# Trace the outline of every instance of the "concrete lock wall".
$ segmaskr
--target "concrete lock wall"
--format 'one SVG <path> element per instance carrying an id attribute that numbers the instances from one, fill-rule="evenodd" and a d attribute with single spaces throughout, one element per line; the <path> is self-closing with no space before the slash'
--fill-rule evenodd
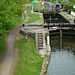
<path id="1" fill-rule="evenodd" d="M 26 32 L 22 31 L 20 31 L 21 34 L 25 36 L 26 34 L 29 38 L 33 38 L 35 41 L 35 33 Z"/>
<path id="2" fill-rule="evenodd" d="M 34 40 L 36 52 L 38 53 L 38 34 L 37 33 L 33 33 L 21 31 L 20 32 L 23 36 L 27 35 L 29 39 L 30 38 L 33 38 Z"/>
<path id="3" fill-rule="evenodd" d="M 38 33 L 33 33 L 21 31 L 20 32 L 23 36 L 27 35 L 29 39 L 30 38 L 33 38 L 34 40 L 36 52 L 38 53 Z M 49 33 L 42 33 L 43 35 L 43 48 L 48 48 L 47 43 L 47 36 L 49 36 Z"/>
<path id="4" fill-rule="evenodd" d="M 47 46 L 47 36 L 49 36 L 49 33 L 45 33 L 45 38 L 46 44 Z"/>
<path id="5" fill-rule="evenodd" d="M 71 15 L 74 16 L 75 16 L 75 12 L 71 11 Z"/>

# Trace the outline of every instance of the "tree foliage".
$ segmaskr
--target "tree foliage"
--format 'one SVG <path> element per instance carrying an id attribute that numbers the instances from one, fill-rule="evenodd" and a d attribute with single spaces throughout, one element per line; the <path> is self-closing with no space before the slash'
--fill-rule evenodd
<path id="1" fill-rule="evenodd" d="M 63 4 L 65 2 L 71 4 L 71 3 L 75 4 L 75 0 L 43 0 L 45 1 L 52 2 L 56 2 L 57 1 L 61 4 Z"/>
<path id="2" fill-rule="evenodd" d="M 24 6 L 23 6 L 26 2 L 26 0 L 1 0 L 0 3 L 0 41 L 2 37 L 3 38 L 7 32 L 7 31 L 13 27 L 13 25 L 15 25 L 18 15 L 22 13 L 24 10 Z"/>

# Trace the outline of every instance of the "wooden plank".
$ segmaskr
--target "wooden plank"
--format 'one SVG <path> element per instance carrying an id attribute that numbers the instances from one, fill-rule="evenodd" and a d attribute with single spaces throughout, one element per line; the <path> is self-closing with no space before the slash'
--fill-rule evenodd
<path id="1" fill-rule="evenodd" d="M 66 26 L 71 25 L 75 25 L 75 23 L 49 23 L 50 26 L 56 26 L 61 25 L 59 26 L 65 25 Z M 22 24 L 25 26 L 48 26 L 48 24 Z"/>

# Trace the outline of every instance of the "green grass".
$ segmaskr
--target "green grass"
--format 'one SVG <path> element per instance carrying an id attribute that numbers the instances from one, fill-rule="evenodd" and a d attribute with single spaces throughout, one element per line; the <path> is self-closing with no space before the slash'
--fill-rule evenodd
<path id="1" fill-rule="evenodd" d="M 39 14 L 29 14 L 30 19 L 25 23 L 32 23 L 38 20 L 40 20 L 40 18 Z"/>
<path id="2" fill-rule="evenodd" d="M 6 48 L 6 44 L 5 39 L 2 39 L 0 42 L 0 55 L 4 52 Z"/>
<path id="3" fill-rule="evenodd" d="M 29 38 L 27 42 L 24 37 L 23 39 L 22 37 L 22 39 L 15 41 L 14 45 L 16 49 L 17 46 L 19 55 L 19 60 L 17 61 L 15 70 L 14 75 L 39 75 L 40 70 L 42 65 L 43 58 L 35 52 L 35 47 L 34 40 L 30 38 Z"/>
<path id="4" fill-rule="evenodd" d="M 13 25 L 11 25 L 11 29 L 15 26 L 16 26 L 24 21 L 26 18 L 23 12 L 24 19 L 23 17 L 22 19 L 22 14 L 17 15 L 15 22 L 15 24 Z"/>
<path id="5" fill-rule="evenodd" d="M 25 18 L 22 18 L 22 14 L 18 15 L 17 24 L 18 24 L 24 21 L 26 18 L 23 12 L 23 17 Z"/>
<path id="6" fill-rule="evenodd" d="M 28 16 L 31 18 L 25 23 L 32 23 L 36 21 L 41 19 L 40 15 L 38 14 L 31 14 L 31 11 L 29 10 L 27 10 Z"/>

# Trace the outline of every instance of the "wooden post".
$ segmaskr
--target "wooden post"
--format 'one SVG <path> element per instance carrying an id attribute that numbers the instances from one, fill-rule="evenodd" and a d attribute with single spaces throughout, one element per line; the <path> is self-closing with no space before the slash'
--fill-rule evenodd
<path id="1" fill-rule="evenodd" d="M 35 37 L 36 49 L 37 54 L 38 52 L 38 33 L 35 33 Z"/>
<path id="2" fill-rule="evenodd" d="M 33 12 L 33 4 L 32 7 L 32 11 L 30 12 Z"/>
<path id="3" fill-rule="evenodd" d="M 49 28 L 49 18 L 48 20 L 48 30 Z"/>
<path id="4" fill-rule="evenodd" d="M 50 42 L 50 38 L 51 37 L 47 36 L 47 45 L 48 51 L 51 51 Z"/>
<path id="5" fill-rule="evenodd" d="M 60 30 L 60 47 L 62 51 L 62 27 Z"/>
<path id="6" fill-rule="evenodd" d="M 45 37 L 45 33 L 43 33 L 43 48 L 46 48 Z"/>

